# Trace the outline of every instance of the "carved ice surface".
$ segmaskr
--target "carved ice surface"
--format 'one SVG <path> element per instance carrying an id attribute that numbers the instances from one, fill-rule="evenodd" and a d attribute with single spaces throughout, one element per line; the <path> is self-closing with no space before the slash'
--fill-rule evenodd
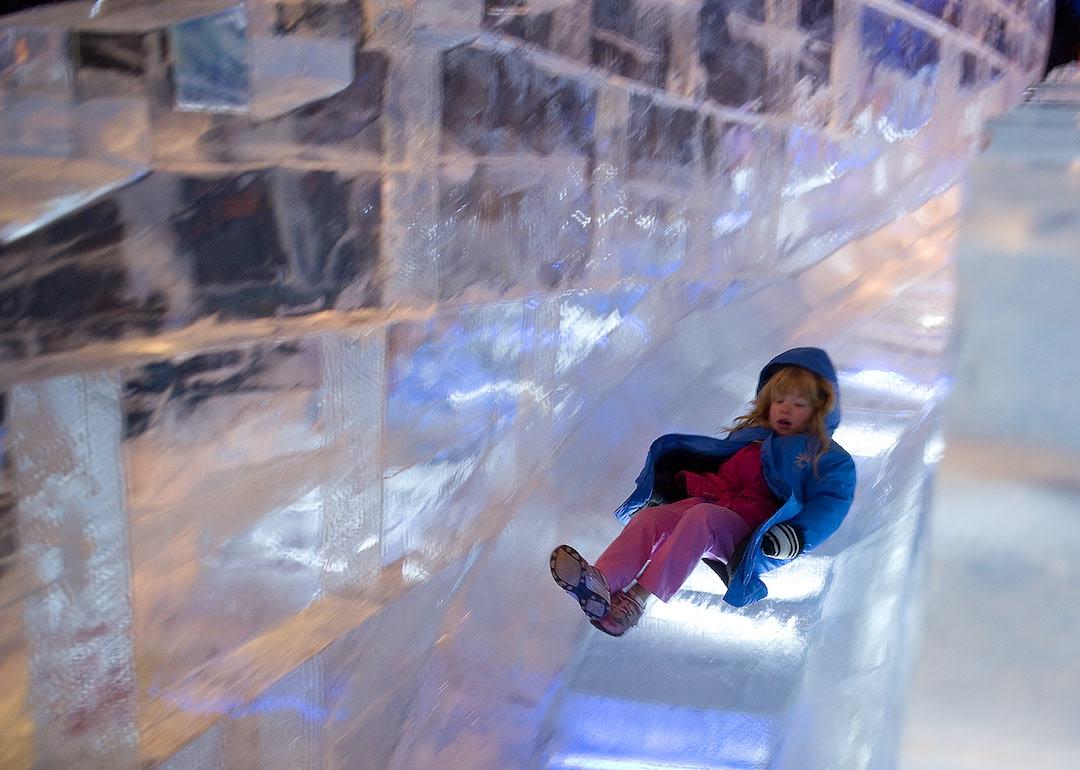
<path id="1" fill-rule="evenodd" d="M 186 20 L 171 27 L 169 40 L 176 67 L 173 80 L 177 108 L 189 110 L 198 109 L 205 111 L 239 111 L 249 105 L 250 69 L 246 17 L 241 7 L 237 7 L 223 13 Z"/>
<path id="2" fill-rule="evenodd" d="M 889 766 L 896 745 L 926 488 L 941 451 L 937 409 L 947 381 L 957 183 L 983 137 L 983 122 L 1011 106 L 1038 73 L 1047 47 L 1049 0 L 1007 9 L 995 2 L 679 0 L 370 0 L 123 1 L 51 5 L 0 18 L 0 434 L 5 461 L 0 488 L 0 762 L 3 767 L 172 768 L 844 768 Z M 760 365 L 782 348 L 823 345 L 840 368 L 846 417 L 837 437 L 859 464 L 859 494 L 846 525 L 820 549 L 768 575 L 769 599 L 738 611 L 722 603 L 719 579 L 704 569 L 622 641 L 597 635 L 546 574 L 549 549 L 568 541 L 593 558 L 618 530 L 610 511 L 625 497 L 651 438 L 665 432 L 719 433 L 746 406 Z M 1035 227 L 1054 248 L 1070 219 L 1064 211 Z"/>

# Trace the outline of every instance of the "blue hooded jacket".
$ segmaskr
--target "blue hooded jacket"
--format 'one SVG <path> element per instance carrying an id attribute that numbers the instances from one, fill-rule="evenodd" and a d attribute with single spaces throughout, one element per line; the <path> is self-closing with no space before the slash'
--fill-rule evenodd
<path id="1" fill-rule="evenodd" d="M 699 472 L 716 469 L 724 460 L 752 442 L 760 441 L 764 480 L 771 491 L 782 503 L 778 510 L 747 537 L 727 564 L 705 560 L 728 583 L 724 601 L 741 607 L 766 597 L 767 589 L 759 575 L 787 562 L 765 556 L 760 543 L 766 530 L 785 521 L 797 529 L 803 542 L 802 552 L 813 550 L 839 527 L 852 503 L 856 481 L 855 465 L 849 454 L 833 440 L 819 461 L 816 475 L 812 463 L 819 443 L 810 433 L 782 437 L 766 427 L 752 427 L 731 432 L 726 438 L 668 433 L 654 440 L 632 494 L 614 513 L 625 524 L 639 508 L 679 499 L 682 495 L 671 481 L 679 470 Z M 772 359 L 760 372 L 757 393 L 780 367 L 795 365 L 814 372 L 830 382 L 836 393 L 835 407 L 826 417 L 826 429 L 830 439 L 841 420 L 840 392 L 835 367 L 822 349 L 806 347 L 788 350 Z"/>

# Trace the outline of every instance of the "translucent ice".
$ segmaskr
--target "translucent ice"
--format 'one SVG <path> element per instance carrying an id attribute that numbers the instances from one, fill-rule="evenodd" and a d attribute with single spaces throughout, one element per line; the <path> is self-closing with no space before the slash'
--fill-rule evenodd
<path id="1" fill-rule="evenodd" d="M 981 140 L 982 123 L 1018 99 L 1045 53 L 1049 2 L 1038 0 L 998 20 L 986 3 L 760 3 L 753 0 L 590 2 L 201 1 L 55 5 L 0 19 L 0 227 L 0 369 L 5 467 L 0 498 L 0 763 L 7 767 L 615 768 L 644 766 L 837 768 L 887 766 L 895 743 L 925 489 L 941 448 L 937 427 L 952 309 L 951 248 L 958 200 L 952 188 Z M 761 363 L 781 348 L 824 345 L 841 368 L 847 417 L 837 438 L 855 455 L 862 481 L 849 522 L 822 548 L 769 576 L 770 600 L 739 610 L 723 605 L 720 581 L 706 570 L 620 642 L 597 635 L 547 577 L 547 552 L 564 540 L 593 557 L 618 529 L 610 512 L 626 494 L 650 439 L 666 431 L 717 433 L 745 406 Z M 1035 224 L 1056 245 L 1057 217 Z"/>

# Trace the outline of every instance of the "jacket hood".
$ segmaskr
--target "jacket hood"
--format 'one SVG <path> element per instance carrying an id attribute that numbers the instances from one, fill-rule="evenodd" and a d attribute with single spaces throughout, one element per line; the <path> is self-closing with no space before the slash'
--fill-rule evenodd
<path id="1" fill-rule="evenodd" d="M 779 368 L 792 365 L 807 369 L 824 378 L 833 386 L 836 398 L 834 408 L 825 418 L 826 429 L 830 437 L 839 425 L 841 420 L 841 404 L 839 383 L 834 365 L 825 351 L 814 347 L 803 347 L 790 349 L 774 357 L 760 372 L 756 393 L 759 393 L 766 383 Z"/>

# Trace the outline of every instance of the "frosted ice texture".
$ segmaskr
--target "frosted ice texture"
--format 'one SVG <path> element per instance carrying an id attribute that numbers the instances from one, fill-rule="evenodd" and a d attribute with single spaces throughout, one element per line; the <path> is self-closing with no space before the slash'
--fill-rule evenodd
<path id="1" fill-rule="evenodd" d="M 44 765 L 105 767 L 112 763 L 133 764 L 137 748 L 135 680 L 131 605 L 129 599 L 128 522 L 124 508 L 122 466 L 117 455 L 121 437 L 120 383 L 111 374 L 54 378 L 39 386 L 17 386 L 11 390 L 10 448 L 16 481 L 18 546 L 25 561 L 25 597 L 21 599 L 27 660 L 27 707 L 34 721 L 37 760 Z"/>
<path id="2" fill-rule="evenodd" d="M 1071 453 L 1080 451 L 1075 422 L 1069 418 L 1070 391 L 1078 373 L 1075 357 L 1065 353 L 1073 348 L 1079 316 L 1076 303 L 1054 289 L 1076 283 L 1076 243 L 1080 233 L 1080 178 L 1076 172 L 1080 150 L 1080 80 L 1074 65 L 1055 74 L 1053 81 L 1031 89 L 1024 104 L 992 121 L 987 128 L 989 148 L 973 167 L 969 184 L 977 191 L 965 213 L 958 251 L 958 269 L 964 277 L 964 293 L 960 296 L 963 334 L 958 337 L 958 373 L 968 382 L 966 399 L 958 400 L 950 411 L 956 435 L 977 440 L 1016 441 L 1028 446 L 1053 447 Z M 1036 398 L 1043 407 L 1032 413 L 1017 406 Z M 1042 344 L 1035 346 L 1027 342 L 1034 328 Z M 1011 376 L 1016 371 L 1039 373 L 1027 379 Z M 992 407 L 994 421 L 979 416 Z"/>
<path id="3" fill-rule="evenodd" d="M 971 169 L 958 233 L 955 379 L 946 422 L 948 448 L 936 486 L 927 555 L 929 561 L 922 638 L 906 710 L 900 767 L 1060 768 L 1069 766 L 1080 751 L 1080 738 L 1073 728 L 1078 670 L 1071 639 L 1079 617 L 1071 598 L 1080 579 L 1073 553 L 1080 534 L 1075 410 L 1069 406 L 1077 375 L 1074 348 L 1077 317 L 1074 298 L 1076 253 L 1080 237 L 1080 187 L 1076 183 L 1080 144 L 1080 65 L 1072 64 L 1055 71 L 1025 94 L 1024 102 L 988 125 L 988 147 Z M 1022 581 L 997 580 L 1002 562 L 1013 564 Z M 1030 532 L 1053 533 L 1051 547 Z M 977 639 L 979 655 L 968 654 Z"/>
<path id="4" fill-rule="evenodd" d="M 897 221 L 958 180 L 985 120 L 1016 100 L 1046 52 L 1048 1 L 1007 13 L 983 4 L 676 2 L 258 2 L 65 4 L 0 18 L 0 164 L 13 183 L 0 190 L 0 364 L 12 504 L 0 508 L 14 536 L 3 544 L 0 765 L 115 767 L 611 767 L 648 763 L 724 767 L 862 767 L 887 765 L 893 743 L 923 489 L 935 460 L 935 420 L 953 287 L 946 267 L 956 201 L 950 196 Z M 842 370 L 847 417 L 839 439 L 857 458 L 862 481 L 852 520 L 823 550 L 770 577 L 771 601 L 736 612 L 720 604 L 716 578 L 702 573 L 621 643 L 597 637 L 545 576 L 548 549 L 566 539 L 593 556 L 617 530 L 609 511 L 623 498 L 651 437 L 666 431 L 718 432 L 745 404 L 762 360 L 794 343 L 827 346 Z"/>

